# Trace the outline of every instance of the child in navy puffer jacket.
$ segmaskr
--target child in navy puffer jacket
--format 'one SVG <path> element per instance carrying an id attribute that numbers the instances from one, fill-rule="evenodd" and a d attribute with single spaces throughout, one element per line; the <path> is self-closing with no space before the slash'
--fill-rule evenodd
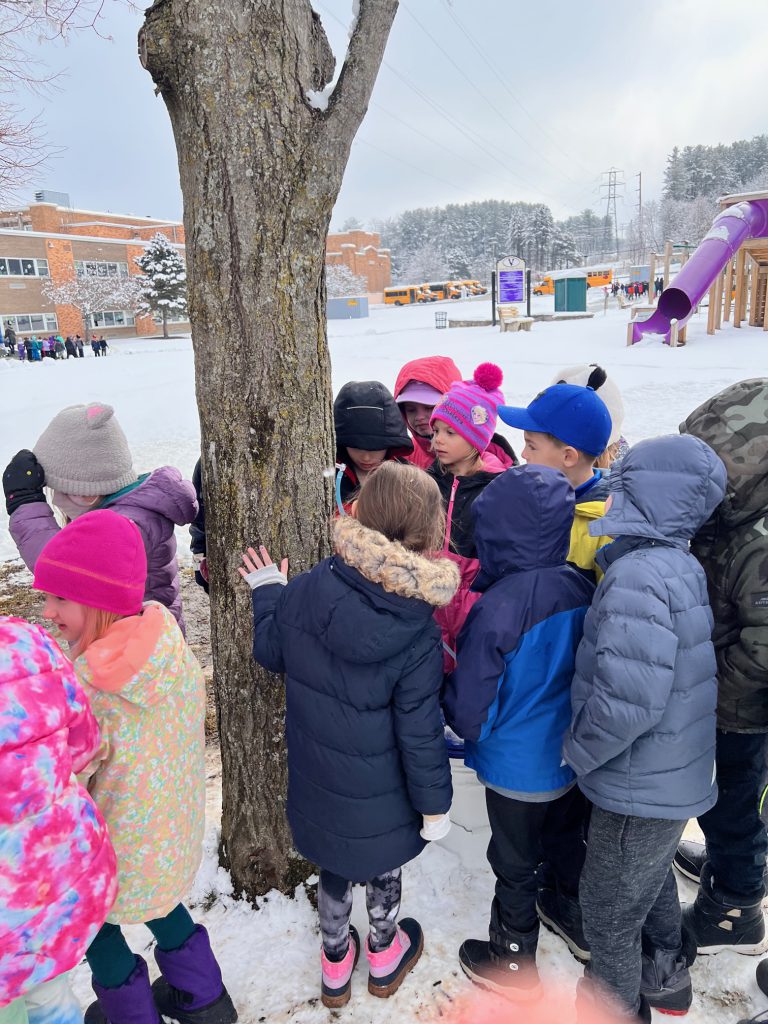
<path id="1" fill-rule="evenodd" d="M 321 867 L 318 900 L 322 938 L 322 1002 L 336 1008 L 349 1001 L 351 975 L 361 946 L 350 922 L 353 882 L 366 882 L 370 932 L 365 947 L 370 967 L 368 989 L 376 997 L 392 995 L 421 954 L 423 938 L 419 924 L 411 919 L 398 920 L 402 865 L 421 853 L 426 841 L 446 834 L 452 789 L 438 706 L 443 664 L 440 637 L 432 612 L 452 599 L 458 585 L 458 571 L 451 561 L 429 557 L 441 535 L 443 518 L 439 490 L 431 478 L 417 467 L 387 461 L 364 481 L 354 515 L 340 517 L 334 524 L 335 555 L 287 584 L 287 560 L 278 570 L 262 547 L 260 557 L 250 548 L 241 572 L 253 589 L 254 658 L 266 668 L 286 675 L 286 727 L 288 746 L 288 817 L 297 851 Z"/>
<path id="2" fill-rule="evenodd" d="M 484 786 L 492 836 L 487 857 L 497 878 L 488 941 L 465 940 L 459 954 L 462 969 L 475 982 L 513 995 L 530 994 L 539 984 L 535 964 L 538 934 L 536 866 L 545 855 L 559 885 L 577 907 L 581 863 L 576 843 L 561 843 L 568 822 L 581 826 L 584 801 L 575 785 L 574 772 L 561 761 L 561 741 L 570 719 L 570 689 L 576 651 L 594 587 L 585 576 L 566 564 L 574 507 L 574 490 L 563 473 L 546 467 L 528 466 L 507 470 L 486 488 L 473 505 L 475 541 L 481 568 L 473 588 L 483 594 L 470 611 L 458 642 L 458 667 L 445 684 L 444 709 L 448 723 L 465 739 L 465 763 L 475 770 Z"/>

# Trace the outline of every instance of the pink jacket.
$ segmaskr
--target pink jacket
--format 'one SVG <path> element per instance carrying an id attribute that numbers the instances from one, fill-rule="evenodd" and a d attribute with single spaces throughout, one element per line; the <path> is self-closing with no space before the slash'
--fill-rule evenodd
<path id="1" fill-rule="evenodd" d="M 103 818 L 75 776 L 87 765 L 100 746 L 98 726 L 71 665 L 45 630 L 15 618 L 0 617 L 0 1008 L 34 987 L 74 967 L 102 925 L 117 895 L 116 860 Z"/>

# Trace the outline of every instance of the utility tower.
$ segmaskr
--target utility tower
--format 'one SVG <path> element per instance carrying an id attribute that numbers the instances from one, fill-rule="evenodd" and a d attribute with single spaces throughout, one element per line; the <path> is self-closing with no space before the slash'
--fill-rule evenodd
<path id="1" fill-rule="evenodd" d="M 607 171 L 603 173 L 603 179 L 600 190 L 606 190 L 606 219 L 612 219 L 614 232 L 616 256 L 618 261 L 619 255 L 619 242 L 617 212 L 617 200 L 618 190 L 622 189 L 622 197 L 625 184 L 622 170 L 612 167 Z"/>
<path id="2" fill-rule="evenodd" d="M 641 262 L 645 260 L 646 256 L 645 249 L 644 226 L 642 195 L 642 172 L 638 172 L 635 176 L 638 180 L 638 186 L 636 191 L 638 195 L 637 208 L 638 239 L 640 251 L 639 258 Z"/>

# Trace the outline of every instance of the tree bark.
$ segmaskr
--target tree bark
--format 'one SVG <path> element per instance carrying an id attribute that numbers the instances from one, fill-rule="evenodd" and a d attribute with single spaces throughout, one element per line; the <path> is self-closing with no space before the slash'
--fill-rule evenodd
<path id="1" fill-rule="evenodd" d="M 162 314 L 162 318 L 163 338 L 166 339 L 168 338 L 168 334 L 167 311 L 163 308 Z"/>
<path id="2" fill-rule="evenodd" d="M 286 766 L 283 731 L 284 693 L 281 680 L 253 664 L 250 594 L 235 572 L 245 545 L 263 543 L 275 557 L 289 555 L 292 574 L 307 568 L 328 554 L 332 485 L 324 470 L 334 464 L 332 405 L 325 317 L 324 240 L 354 135 L 365 112 L 397 6 L 397 0 L 364 0 L 340 77 L 326 111 L 315 110 L 306 99 L 307 90 L 321 90 L 333 76 L 334 60 L 318 17 L 305 0 L 158 0 L 148 11 L 139 39 L 140 56 L 167 105 L 176 141 L 184 206 L 190 310 L 201 430 L 208 559 L 211 575 L 212 646 L 223 765 L 222 857 L 236 888 L 252 898 L 276 887 L 288 892 L 306 873 L 307 865 L 293 852 L 284 813 Z"/>

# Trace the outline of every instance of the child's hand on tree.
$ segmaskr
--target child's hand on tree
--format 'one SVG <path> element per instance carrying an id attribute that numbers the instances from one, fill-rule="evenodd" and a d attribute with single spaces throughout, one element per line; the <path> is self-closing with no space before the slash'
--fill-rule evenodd
<path id="1" fill-rule="evenodd" d="M 266 548 L 261 544 L 259 548 L 260 555 L 251 546 L 242 555 L 243 566 L 238 569 L 239 573 L 252 590 L 265 585 L 276 584 L 287 585 L 288 563 L 287 557 L 281 560 L 279 569 L 273 562 Z"/>

